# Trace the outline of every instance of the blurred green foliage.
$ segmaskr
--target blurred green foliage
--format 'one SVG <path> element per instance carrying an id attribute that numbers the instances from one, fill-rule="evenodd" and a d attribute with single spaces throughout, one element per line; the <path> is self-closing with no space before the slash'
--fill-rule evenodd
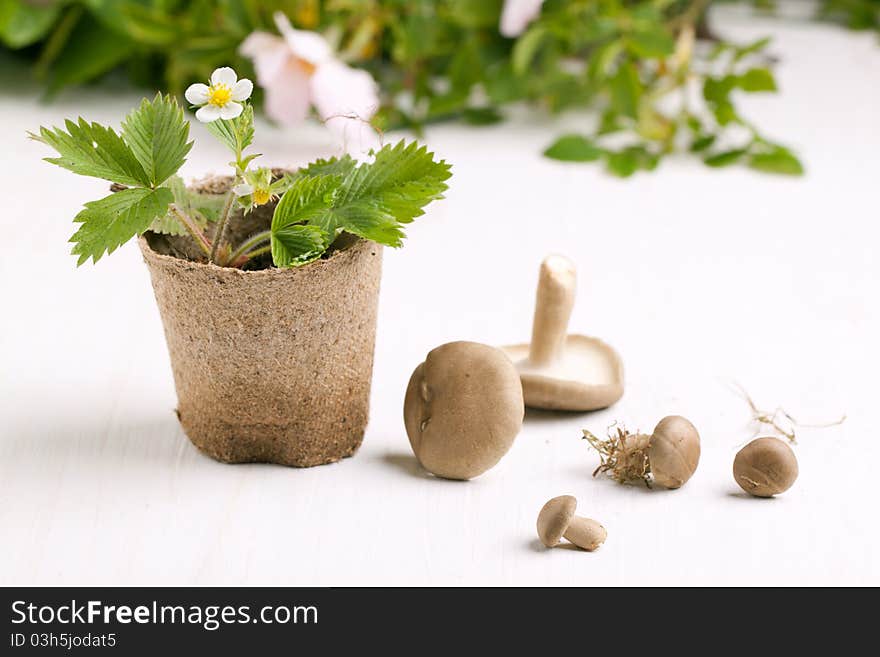
<path id="1" fill-rule="evenodd" d="M 803 170 L 794 153 L 767 138 L 739 112 L 736 102 L 741 94 L 776 92 L 771 58 L 766 55 L 767 39 L 751 44 L 731 44 L 710 31 L 704 16 L 710 0 L 546 0 L 540 16 L 517 39 L 502 38 L 497 27 L 504 0 L 57 0 L 0 0 L 0 43 L 29 59 L 50 96 L 67 86 L 83 84 L 114 70 L 123 70 L 134 83 L 180 95 L 190 82 L 207 79 L 214 67 L 228 64 L 252 77 L 251 65 L 235 52 L 243 39 L 255 29 L 274 31 L 273 12 L 285 12 L 297 28 L 323 31 L 347 62 L 370 71 L 382 87 L 383 107 L 376 119 L 380 127 L 407 127 L 418 132 L 426 123 L 454 119 L 480 126 L 498 122 L 509 103 L 526 101 L 555 113 L 572 108 L 591 108 L 599 120 L 579 134 L 566 134 L 546 149 L 547 157 L 568 161 L 603 161 L 610 172 L 623 177 L 655 168 L 663 156 L 677 151 L 694 154 L 713 167 L 741 162 L 762 171 L 796 175 Z M 823 0 L 819 15 L 858 28 L 880 27 L 880 0 Z M 749 4 L 766 8 L 768 0 L 744 0 Z"/>

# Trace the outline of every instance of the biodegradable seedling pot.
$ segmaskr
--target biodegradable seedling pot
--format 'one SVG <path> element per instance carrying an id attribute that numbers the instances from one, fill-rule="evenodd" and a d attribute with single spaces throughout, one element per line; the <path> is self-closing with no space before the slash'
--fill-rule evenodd
<path id="1" fill-rule="evenodd" d="M 178 398 L 177 414 L 187 436 L 201 451 L 218 460 L 231 463 L 265 462 L 304 467 L 334 462 L 353 454 L 361 444 L 368 418 L 382 252 L 381 245 L 344 235 L 324 258 L 299 268 L 242 270 L 184 259 L 189 249 L 185 239 L 148 233 L 138 240 L 151 277 L 165 332 Z M 231 226 L 231 231 L 248 231 L 247 222 L 266 222 L 272 208 L 261 208 L 262 219 L 257 212 Z M 197 185 L 204 191 L 222 193 L 229 184 L 229 179 L 213 179 Z"/>

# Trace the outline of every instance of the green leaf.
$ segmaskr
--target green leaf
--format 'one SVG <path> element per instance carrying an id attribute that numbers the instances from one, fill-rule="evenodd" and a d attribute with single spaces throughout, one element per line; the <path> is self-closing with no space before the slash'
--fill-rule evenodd
<path id="1" fill-rule="evenodd" d="M 399 223 L 406 223 L 423 214 L 422 208 L 431 201 L 441 199 L 448 186 L 445 182 L 451 177 L 450 165 L 443 161 L 434 161 L 434 154 L 414 141 L 408 144 L 403 139 L 393 146 L 389 145 L 376 152 L 373 163 L 364 163 L 351 171 L 344 180 L 340 201 L 344 203 L 359 200 L 375 201 L 381 207 L 390 212 Z"/>
<path id="2" fill-rule="evenodd" d="M 470 107 L 463 110 L 462 118 L 464 122 L 470 125 L 479 126 L 493 125 L 502 121 L 504 117 L 495 107 Z"/>
<path id="3" fill-rule="evenodd" d="M 114 68 L 133 54 L 136 44 L 130 39 L 105 27 L 91 16 L 87 14 L 76 25 L 62 52 L 58 55 L 51 69 L 47 93 L 51 96 L 64 87 L 76 85 L 96 79 Z"/>
<path id="4" fill-rule="evenodd" d="M 48 34 L 57 19 L 62 8 L 59 4 L 47 6 L 35 6 L 21 0 L 0 0 L 0 42 L 7 47 L 13 49 L 23 48 L 40 40 Z"/>
<path id="5" fill-rule="evenodd" d="M 450 166 L 444 161 L 435 161 L 432 153 L 415 142 L 407 144 L 403 140 L 394 146 L 386 146 L 374 154 L 373 162 L 356 165 L 350 158 L 320 161 L 300 172 L 277 206 L 272 221 L 273 260 L 277 266 L 289 266 L 303 263 L 288 258 L 288 248 L 275 237 L 294 225 L 310 225 L 320 229 L 328 246 L 342 230 L 392 247 L 401 246 L 404 235 L 402 226 L 423 213 L 425 204 L 442 197 L 447 188 L 446 180 L 450 177 Z"/>
<path id="6" fill-rule="evenodd" d="M 725 126 L 738 120 L 738 116 L 732 103 L 728 102 L 724 102 L 716 105 L 713 109 L 713 113 L 718 124 L 722 126 Z"/>
<path id="7" fill-rule="evenodd" d="M 785 148 L 777 145 L 767 152 L 761 152 L 750 155 L 748 162 L 748 166 L 756 170 L 769 173 L 797 176 L 804 174 L 804 168 L 800 161 L 792 152 Z"/>
<path id="8" fill-rule="evenodd" d="M 606 165 L 609 172 L 616 176 L 624 178 L 629 177 L 639 170 L 649 171 L 655 169 L 659 163 L 659 156 L 649 151 L 644 146 L 631 146 L 616 152 L 612 151 L 606 152 Z"/>
<path id="9" fill-rule="evenodd" d="M 335 237 L 337 227 L 331 216 L 343 179 L 340 175 L 326 175 L 300 176 L 295 179 L 276 207 L 273 216 L 271 227 L 273 232 L 297 223 L 309 223 L 321 227 L 330 238 Z"/>
<path id="10" fill-rule="evenodd" d="M 319 159 L 311 163 L 297 172 L 297 175 L 316 176 L 336 175 L 341 176 L 347 175 L 358 164 L 350 155 L 346 154 L 340 158 L 334 157 L 327 159 Z"/>
<path id="11" fill-rule="evenodd" d="M 238 157 L 246 148 L 252 144 L 254 135 L 253 114 L 253 107 L 249 104 L 245 104 L 243 111 L 239 116 L 231 120 L 219 119 L 205 124 L 209 132 L 225 145 Z"/>
<path id="12" fill-rule="evenodd" d="M 544 151 L 544 155 L 549 158 L 558 160 L 572 162 L 586 162 L 598 160 L 602 155 L 603 151 L 591 141 L 584 137 L 576 134 L 562 136 L 558 139 L 549 147 Z"/>
<path id="13" fill-rule="evenodd" d="M 502 6 L 502 0 L 452 0 L 449 10 L 450 17 L 458 24 L 468 28 L 493 27 L 497 25 Z"/>
<path id="14" fill-rule="evenodd" d="M 619 67 L 617 72 L 610 82 L 612 105 L 617 112 L 625 116 L 636 119 L 638 112 L 638 106 L 642 91 L 642 86 L 636 66 L 630 62 L 626 62 Z"/>
<path id="15" fill-rule="evenodd" d="M 636 31 L 629 35 L 627 45 L 630 51 L 638 57 L 643 58 L 661 58 L 672 54 L 675 48 L 675 42 L 671 35 L 660 24 L 646 29 Z"/>
<path id="16" fill-rule="evenodd" d="M 97 201 L 86 203 L 85 208 L 73 220 L 81 225 L 70 241 L 76 243 L 71 252 L 79 257 L 77 265 L 81 265 L 91 257 L 95 263 L 106 253 L 110 253 L 133 237 L 142 233 L 148 229 L 155 218 L 164 215 L 173 199 L 173 193 L 168 188 L 149 189 L 133 188 L 123 190 Z"/>
<path id="17" fill-rule="evenodd" d="M 733 62 L 735 63 L 752 54 L 762 51 L 771 41 L 771 37 L 764 37 L 742 47 L 735 48 L 735 52 Z"/>
<path id="18" fill-rule="evenodd" d="M 187 188 L 183 180 L 178 176 L 173 176 L 166 181 L 166 185 L 173 195 L 175 204 L 180 212 L 191 218 L 196 225 L 203 228 L 210 222 L 216 222 L 222 210 L 225 200 L 224 195 L 200 193 Z M 158 233 L 174 235 L 183 235 L 189 233 L 170 209 L 164 215 L 156 218 L 150 226 L 149 230 Z"/>
<path id="19" fill-rule="evenodd" d="M 703 95 L 706 101 L 713 104 L 725 103 L 729 103 L 729 96 L 737 81 L 735 76 L 728 75 L 720 78 L 707 77 L 704 82 L 703 87 Z"/>
<path id="20" fill-rule="evenodd" d="M 728 166 L 736 163 L 741 160 L 748 150 L 745 149 L 731 149 L 733 150 L 724 151 L 708 156 L 704 159 L 704 163 L 708 166 L 718 168 Z"/>
<path id="21" fill-rule="evenodd" d="M 535 57 L 547 34 L 546 30 L 543 26 L 537 25 L 530 29 L 516 41 L 511 54 L 512 69 L 516 75 L 520 76 L 525 74 Z"/>
<path id="22" fill-rule="evenodd" d="M 767 68 L 753 68 L 738 76 L 737 81 L 737 86 L 741 89 L 747 92 L 772 92 L 777 90 L 777 86 L 773 74 Z"/>
<path id="23" fill-rule="evenodd" d="M 122 123 L 122 136 L 142 166 L 153 187 L 160 185 L 177 172 L 183 164 L 193 144 L 187 141 L 189 133 L 189 123 L 185 120 L 183 111 L 172 97 L 159 94 L 151 101 L 144 99 L 139 108 L 131 112 Z"/>
<path id="24" fill-rule="evenodd" d="M 326 233 L 316 226 L 311 225 L 295 224 L 272 231 L 271 245 L 273 261 L 276 266 L 283 267 L 301 266 L 320 258 L 323 253 L 329 245 L 326 239 Z"/>
<path id="25" fill-rule="evenodd" d="M 692 152 L 701 152 L 712 146 L 716 140 L 716 135 L 705 135 L 695 139 L 691 144 L 689 150 Z"/>
<path id="26" fill-rule="evenodd" d="M 150 178 L 133 152 L 120 136 L 110 128 L 94 123 L 89 123 L 82 118 L 76 123 L 70 120 L 66 121 L 67 132 L 60 128 L 49 129 L 41 126 L 39 136 L 30 132 L 30 137 L 48 145 L 57 151 L 61 157 L 55 158 L 45 158 L 45 160 L 78 174 L 105 179 L 109 181 L 131 186 L 150 186 L 151 182 Z"/>

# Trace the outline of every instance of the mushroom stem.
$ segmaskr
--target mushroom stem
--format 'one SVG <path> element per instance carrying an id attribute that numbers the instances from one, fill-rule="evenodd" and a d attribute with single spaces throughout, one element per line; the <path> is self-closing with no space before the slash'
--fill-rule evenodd
<path id="1" fill-rule="evenodd" d="M 547 365 L 559 357 L 564 347 L 568 325 L 575 301 L 576 271 L 574 264 L 568 259 L 559 255 L 550 255 L 543 261 L 540 270 L 537 292 L 529 357 L 530 362 L 535 365 Z"/>
<path id="2" fill-rule="evenodd" d="M 607 532 L 603 526 L 594 520 L 585 517 L 575 516 L 571 521 L 563 536 L 568 541 L 587 551 L 592 551 L 598 548 L 605 540 L 607 536 Z"/>

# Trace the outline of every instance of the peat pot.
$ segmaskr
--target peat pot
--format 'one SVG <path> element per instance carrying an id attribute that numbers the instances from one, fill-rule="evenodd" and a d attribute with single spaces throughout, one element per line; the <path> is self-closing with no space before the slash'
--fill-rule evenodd
<path id="1" fill-rule="evenodd" d="M 188 438 L 204 453 L 225 463 L 266 462 L 302 467 L 330 463 L 352 455 L 361 444 L 368 419 L 382 253 L 381 245 L 354 238 L 324 258 L 300 268 L 243 270 L 201 263 L 167 254 L 161 236 L 148 233 L 138 241 L 149 271 L 164 327 L 178 399 L 177 415 Z"/>

